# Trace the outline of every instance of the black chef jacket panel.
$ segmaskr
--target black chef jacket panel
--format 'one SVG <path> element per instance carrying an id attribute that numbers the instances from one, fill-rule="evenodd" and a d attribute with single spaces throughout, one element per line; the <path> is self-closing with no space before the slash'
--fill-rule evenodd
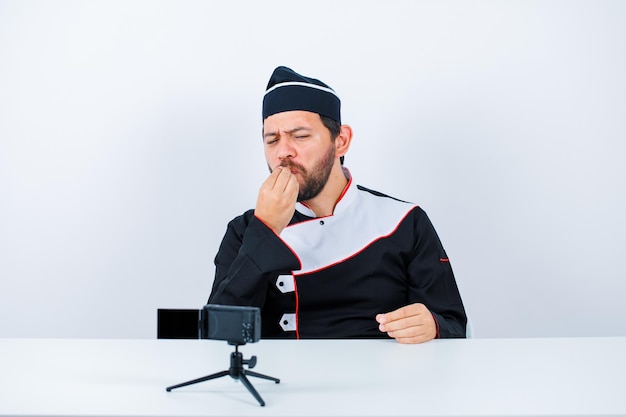
<path id="1" fill-rule="evenodd" d="M 357 255 L 327 269 L 310 274 L 295 274 L 297 301 L 298 332 L 300 338 L 313 338 L 321 334 L 336 335 L 340 337 L 386 337 L 386 334 L 379 332 L 375 314 L 389 312 L 407 304 L 408 296 L 407 274 L 401 266 L 404 262 L 401 254 L 385 251 L 390 246 L 388 239 L 392 240 L 394 236 L 383 241 L 376 241 Z"/>

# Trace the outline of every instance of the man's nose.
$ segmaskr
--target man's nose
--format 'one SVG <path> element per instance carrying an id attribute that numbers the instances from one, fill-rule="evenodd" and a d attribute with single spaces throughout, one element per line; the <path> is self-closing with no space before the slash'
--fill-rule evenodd
<path id="1" fill-rule="evenodd" d="M 277 143 L 276 157 L 281 160 L 288 158 L 293 158 L 295 155 L 295 149 L 293 145 L 289 139 L 282 139 Z"/>

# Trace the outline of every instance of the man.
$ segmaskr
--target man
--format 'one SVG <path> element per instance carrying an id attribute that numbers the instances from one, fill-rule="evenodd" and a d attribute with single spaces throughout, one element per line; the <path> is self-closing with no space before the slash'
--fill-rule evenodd
<path id="1" fill-rule="evenodd" d="M 255 207 L 230 222 L 215 259 L 216 271 L 209 303 L 261 307 L 262 336 L 268 338 L 362 338 L 391 337 L 402 343 L 420 343 L 436 338 L 465 337 L 466 315 L 448 258 L 427 215 L 417 206 L 356 185 L 342 161 L 352 141 L 352 128 L 341 123 L 339 98 L 329 86 L 319 80 L 303 76 L 286 67 L 278 67 L 271 76 L 263 102 L 263 136 L 266 161 L 271 173 L 261 187 Z"/>

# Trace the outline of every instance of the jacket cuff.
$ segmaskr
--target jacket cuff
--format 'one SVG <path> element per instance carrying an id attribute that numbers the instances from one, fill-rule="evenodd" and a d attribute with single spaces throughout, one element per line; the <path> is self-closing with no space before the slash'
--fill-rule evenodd
<path id="1" fill-rule="evenodd" d="M 256 265 L 259 271 L 263 273 L 281 271 L 289 272 L 301 269 L 301 264 L 300 260 L 292 249 L 269 227 L 261 220 L 254 215 L 244 235 L 244 241 L 247 242 L 245 252 L 246 256 Z"/>
<path id="2" fill-rule="evenodd" d="M 436 332 L 435 339 L 439 339 L 441 338 L 440 333 L 440 329 L 439 322 L 435 314 L 431 312 L 431 314 L 434 320 L 436 328 Z"/>

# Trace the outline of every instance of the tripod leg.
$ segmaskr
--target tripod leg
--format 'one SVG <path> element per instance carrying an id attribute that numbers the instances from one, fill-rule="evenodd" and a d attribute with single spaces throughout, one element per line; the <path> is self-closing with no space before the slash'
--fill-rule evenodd
<path id="1" fill-rule="evenodd" d="M 244 372 L 239 375 L 239 378 L 243 384 L 248 390 L 257 400 L 261 406 L 265 406 L 265 402 L 253 386 L 249 381 L 246 376 Z"/>
<path id="2" fill-rule="evenodd" d="M 280 384 L 280 379 L 262 374 L 253 371 L 247 370 L 245 372 L 246 375 L 253 376 L 259 378 L 265 379 L 273 381 L 278 384 L 279 382 Z"/>
<path id="3" fill-rule="evenodd" d="M 172 386 L 166 388 L 166 391 L 170 391 L 174 389 L 202 382 L 209 380 L 218 378 L 224 376 L 229 375 L 229 371 L 222 371 L 204 377 L 185 382 Z"/>

